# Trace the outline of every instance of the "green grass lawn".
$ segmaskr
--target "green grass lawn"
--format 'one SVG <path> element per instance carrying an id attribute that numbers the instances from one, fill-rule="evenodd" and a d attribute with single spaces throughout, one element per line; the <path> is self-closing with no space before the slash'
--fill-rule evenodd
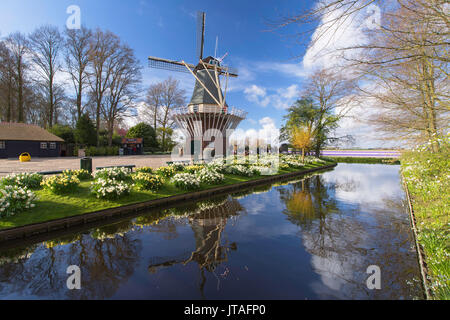
<path id="1" fill-rule="evenodd" d="M 155 192 L 134 190 L 128 195 L 115 200 L 98 199 L 90 191 L 90 187 L 91 181 L 83 181 L 77 188 L 76 192 L 66 195 L 56 195 L 44 190 L 37 190 L 36 194 L 39 200 L 35 201 L 36 207 L 19 213 L 14 216 L 0 219 L 0 230 L 15 227 L 62 218 L 79 215 L 104 209 L 117 207 L 185 193 L 187 192 L 177 188 L 171 183 L 166 181 L 161 189 Z M 222 185 L 228 185 L 251 180 L 260 179 L 268 176 L 260 176 L 246 177 L 231 175 L 226 175 L 225 181 L 218 185 L 202 185 L 199 190 L 203 190 L 216 187 Z M 305 165 L 304 169 L 299 169 L 279 170 L 279 174 L 281 174 L 298 171 L 303 171 L 314 168 L 331 164 L 330 162 L 325 164 Z"/>
<path id="2" fill-rule="evenodd" d="M 418 236 L 418 240 L 423 248 L 425 255 L 425 261 L 427 265 L 431 291 L 434 299 L 450 300 L 450 192 L 450 174 L 449 147 L 448 143 L 441 146 L 441 151 L 437 153 L 433 153 L 426 151 L 405 153 L 402 157 L 402 172 L 410 194 L 417 224 Z"/>

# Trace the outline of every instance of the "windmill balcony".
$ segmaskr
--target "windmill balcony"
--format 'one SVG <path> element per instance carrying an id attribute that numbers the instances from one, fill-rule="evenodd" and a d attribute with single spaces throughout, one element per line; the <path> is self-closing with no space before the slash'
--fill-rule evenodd
<path id="1" fill-rule="evenodd" d="M 245 119 L 247 112 L 234 107 L 225 106 L 223 107 L 217 105 L 209 104 L 201 104 L 197 105 L 192 105 L 181 107 L 174 109 L 174 115 L 180 115 L 200 113 L 213 113 L 218 114 L 233 115 L 243 119 Z"/>

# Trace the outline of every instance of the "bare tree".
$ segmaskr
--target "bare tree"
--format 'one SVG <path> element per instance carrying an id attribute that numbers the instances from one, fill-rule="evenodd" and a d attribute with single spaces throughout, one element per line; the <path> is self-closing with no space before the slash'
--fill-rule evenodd
<path id="1" fill-rule="evenodd" d="M 184 105 L 185 101 L 185 91 L 179 87 L 179 81 L 170 77 L 162 83 L 162 103 L 159 121 L 159 126 L 160 124 L 162 134 L 161 141 L 162 147 L 165 148 L 166 144 L 166 131 L 174 126 L 174 121 L 171 116 L 171 112 L 173 108 L 178 107 Z"/>
<path id="2" fill-rule="evenodd" d="M 76 106 L 76 120 L 80 118 L 84 111 L 83 106 L 83 91 L 88 83 L 88 78 L 87 69 L 89 61 L 90 53 L 89 53 L 92 34 L 91 30 L 87 29 L 83 25 L 80 30 L 68 29 L 65 32 L 66 37 L 65 44 L 66 48 L 65 59 L 67 70 L 71 78 L 74 89 L 76 94 L 76 98 L 75 102 Z"/>
<path id="3" fill-rule="evenodd" d="M 157 129 L 158 121 L 159 117 L 158 114 L 162 106 L 163 96 L 162 98 L 163 90 L 163 83 L 157 83 L 150 86 L 147 91 L 146 95 L 145 102 L 148 107 L 142 112 L 144 117 L 148 118 L 150 123 L 152 123 L 155 130 Z"/>
<path id="4" fill-rule="evenodd" d="M 133 103 L 138 93 L 138 88 L 141 78 L 141 68 L 139 62 L 135 56 L 133 50 L 126 45 L 122 44 L 116 51 L 116 63 L 111 64 L 110 76 L 107 89 L 104 96 L 104 101 L 101 105 L 102 114 L 107 126 L 108 134 L 108 145 L 112 146 L 112 138 L 116 121 L 120 116 L 124 114 Z"/>
<path id="5" fill-rule="evenodd" d="M 89 54 L 90 66 L 88 71 L 89 79 L 89 83 L 91 91 L 90 95 L 92 98 L 95 109 L 95 113 L 97 137 L 97 144 L 99 145 L 100 141 L 99 136 L 101 121 L 101 112 L 105 94 L 111 82 L 111 78 L 115 67 L 119 62 L 118 58 L 120 49 L 120 40 L 118 36 L 108 31 L 104 31 L 97 29 L 93 34 L 90 44 Z"/>
<path id="6" fill-rule="evenodd" d="M 46 25 L 38 28 L 29 36 L 32 53 L 32 60 L 36 67 L 40 78 L 39 80 L 44 88 L 48 100 L 46 114 L 47 120 L 44 127 L 52 127 L 55 120 L 55 110 L 56 108 L 55 93 L 57 85 L 55 81 L 55 74 L 61 70 L 61 64 L 59 58 L 60 51 L 63 44 L 63 39 L 57 27 Z"/>
<path id="7" fill-rule="evenodd" d="M 314 104 L 318 106 L 317 116 L 313 133 L 315 137 L 315 148 L 316 156 L 320 156 L 320 151 L 327 140 L 337 141 L 339 137 L 330 137 L 325 131 L 328 127 L 332 129 L 339 120 L 346 116 L 356 100 L 356 84 L 354 78 L 347 78 L 341 75 L 326 69 L 318 69 L 309 76 L 304 89 L 302 92 L 302 96 L 310 98 Z M 347 138 L 349 137 L 340 137 Z"/>
<path id="8" fill-rule="evenodd" d="M 362 28 L 368 41 L 355 45 L 345 45 L 333 51 L 340 53 L 342 59 L 352 71 L 357 70 L 364 81 L 362 88 L 364 96 L 374 98 L 381 113 L 370 119 L 379 125 L 379 129 L 393 136 L 397 135 L 415 140 L 426 140 L 448 127 L 448 114 L 450 110 L 448 96 L 449 29 L 448 0 L 394 0 L 390 1 L 370 0 L 328 0 L 326 1 L 317 1 L 315 6 L 296 15 L 286 18 L 277 26 L 282 27 L 295 23 L 313 26 L 312 45 L 316 44 L 319 40 L 333 36 L 343 31 L 350 21 L 357 21 L 363 26 L 367 21 L 369 8 L 379 9 L 379 20 L 372 23 L 372 28 Z M 439 146 L 435 143 L 432 150 L 437 151 Z M 358 54 L 346 54 L 353 51 Z M 367 86 L 367 81 L 373 85 Z M 319 21 L 319 28 L 315 27 Z"/>
<path id="9" fill-rule="evenodd" d="M 25 74 L 28 69 L 28 66 L 25 60 L 25 56 L 29 51 L 29 44 L 27 38 L 20 32 L 15 33 L 11 34 L 6 38 L 4 42 L 6 46 L 10 51 L 13 63 L 14 78 L 16 85 L 16 92 L 17 116 L 16 120 L 19 122 L 25 122 L 24 101 Z"/>
<path id="10" fill-rule="evenodd" d="M 14 80 L 15 76 L 14 71 L 14 62 L 11 54 L 9 50 L 2 41 L 0 43 L 0 103 L 1 119 L 10 122 L 15 118 L 14 101 L 15 97 L 14 94 L 15 84 Z"/>

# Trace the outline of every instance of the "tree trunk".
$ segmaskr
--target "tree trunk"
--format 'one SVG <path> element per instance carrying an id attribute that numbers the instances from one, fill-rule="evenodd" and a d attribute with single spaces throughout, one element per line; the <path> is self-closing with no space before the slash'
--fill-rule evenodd
<path id="1" fill-rule="evenodd" d="M 24 116 L 23 97 L 23 81 L 22 68 L 22 64 L 21 59 L 19 59 L 18 64 L 18 119 L 17 119 L 19 123 L 22 122 L 23 124 L 24 120 Z"/>
<path id="2" fill-rule="evenodd" d="M 100 133 L 99 135 L 100 127 L 100 109 L 101 107 L 99 102 L 97 103 L 96 116 L 96 129 L 97 143 L 97 147 L 101 146 L 100 145 Z"/>

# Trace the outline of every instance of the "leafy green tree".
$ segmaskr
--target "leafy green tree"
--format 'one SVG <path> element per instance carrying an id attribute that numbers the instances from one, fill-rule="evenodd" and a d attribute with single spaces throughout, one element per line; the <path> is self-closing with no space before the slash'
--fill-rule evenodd
<path id="1" fill-rule="evenodd" d="M 73 128 L 68 125 L 62 125 L 56 124 L 52 126 L 54 127 L 48 129 L 49 132 L 63 139 L 67 143 L 75 143 L 75 133 Z"/>
<path id="2" fill-rule="evenodd" d="M 97 146 L 97 136 L 95 127 L 88 114 L 86 113 L 81 116 L 77 122 L 75 132 L 75 141 L 79 144 L 87 146 Z"/>
<path id="3" fill-rule="evenodd" d="M 156 136 L 156 132 L 154 128 L 151 126 L 147 124 L 142 122 L 131 128 L 129 130 L 127 133 L 126 137 L 131 138 L 143 138 L 144 149 L 153 151 L 156 150 L 159 146 Z"/>
<path id="4" fill-rule="evenodd" d="M 174 131 L 172 128 L 168 128 L 161 127 L 157 128 L 157 133 L 158 141 L 160 146 L 163 151 L 170 151 L 174 148 L 176 144 L 173 140 L 172 138 Z M 163 139 L 164 136 L 164 141 Z"/>
<path id="5" fill-rule="evenodd" d="M 328 140 L 337 139 L 329 135 L 337 128 L 340 117 L 332 113 L 331 109 L 322 108 L 318 105 L 314 103 L 312 99 L 308 97 L 303 97 L 295 102 L 292 106 L 288 108 L 288 114 L 284 118 L 286 121 L 285 126 L 281 130 L 281 139 L 286 140 L 291 140 L 290 135 L 295 127 L 303 126 L 311 129 L 311 133 L 314 138 L 312 146 L 315 152 L 316 156 L 320 156 L 320 152 Z"/>

